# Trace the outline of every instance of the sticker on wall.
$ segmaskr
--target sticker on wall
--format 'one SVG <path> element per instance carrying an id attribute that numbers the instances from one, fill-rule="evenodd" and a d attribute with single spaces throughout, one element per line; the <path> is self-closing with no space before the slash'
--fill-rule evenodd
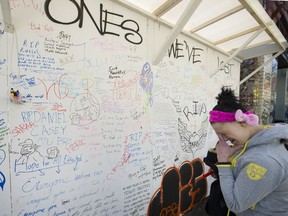
<path id="1" fill-rule="evenodd" d="M 21 98 L 21 96 L 19 90 L 17 90 L 15 91 L 12 87 L 10 90 L 10 100 L 11 102 L 19 104 L 24 102 Z"/>

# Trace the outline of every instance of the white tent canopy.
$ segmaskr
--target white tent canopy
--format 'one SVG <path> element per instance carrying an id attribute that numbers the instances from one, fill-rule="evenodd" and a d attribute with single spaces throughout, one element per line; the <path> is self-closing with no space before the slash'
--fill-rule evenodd
<path id="1" fill-rule="evenodd" d="M 199 41 L 228 56 L 227 63 L 234 58 L 240 61 L 254 57 L 277 53 L 274 57 L 275 58 L 288 48 L 286 40 L 276 25 L 266 12 L 258 0 L 114 0 L 114 2 L 129 8 L 160 23 L 171 27 L 171 34 L 163 44 L 156 48 L 153 64 L 157 65 L 161 60 L 171 42 L 175 40 L 179 33 L 183 33 L 189 36 L 195 40 Z M 221 68 L 219 68 L 209 75 L 212 76 Z"/>
<path id="2" fill-rule="evenodd" d="M 200 42 L 228 56 L 227 61 L 221 65 L 227 64 L 232 58 L 240 61 L 251 58 L 276 53 L 269 61 L 271 61 L 285 51 L 288 45 L 286 40 L 276 25 L 266 12 L 258 0 L 111 0 L 114 2 L 137 12 L 153 20 L 171 28 L 171 33 L 163 44 L 156 47 L 153 62 L 154 66 L 159 63 L 170 45 L 181 32 L 195 40 Z M 13 32 L 11 20 L 9 0 L 1 0 L 2 11 L 5 23 L 5 30 L 8 32 Z M 216 73 L 222 68 L 218 68 L 210 73 L 210 77 Z"/>

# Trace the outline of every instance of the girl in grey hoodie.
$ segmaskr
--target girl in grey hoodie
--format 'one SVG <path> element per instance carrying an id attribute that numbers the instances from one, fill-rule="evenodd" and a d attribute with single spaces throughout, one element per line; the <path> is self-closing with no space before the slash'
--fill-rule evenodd
<path id="1" fill-rule="evenodd" d="M 218 168 L 221 188 L 225 201 L 229 209 L 237 215 L 244 216 L 288 216 L 288 144 L 288 125 L 263 126 L 258 124 L 258 116 L 246 111 L 240 103 L 231 89 L 222 87 L 221 91 L 217 97 L 218 103 L 210 113 L 209 121 L 214 130 L 219 137 L 219 141 L 216 147 L 218 163 L 216 164 Z M 229 145 L 229 140 L 234 146 Z"/>

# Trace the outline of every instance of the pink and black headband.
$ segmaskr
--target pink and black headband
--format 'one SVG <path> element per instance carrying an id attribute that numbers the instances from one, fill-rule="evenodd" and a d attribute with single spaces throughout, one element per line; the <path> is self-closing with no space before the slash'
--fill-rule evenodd
<path id="1" fill-rule="evenodd" d="M 259 122 L 259 117 L 251 112 L 247 112 L 243 113 L 239 108 L 235 113 L 229 112 L 224 112 L 216 110 L 214 110 L 210 111 L 210 115 L 209 120 L 211 123 L 214 122 L 231 122 L 235 121 L 240 122 L 246 122 L 246 124 L 253 126 L 258 124 Z"/>

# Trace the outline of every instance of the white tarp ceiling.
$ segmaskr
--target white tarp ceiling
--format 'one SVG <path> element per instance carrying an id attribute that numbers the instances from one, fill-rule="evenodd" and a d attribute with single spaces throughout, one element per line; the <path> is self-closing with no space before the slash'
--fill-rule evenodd
<path id="1" fill-rule="evenodd" d="M 171 34 L 155 52 L 154 64 L 158 64 L 161 60 L 170 43 L 174 41 L 180 32 L 217 50 L 229 56 L 228 61 L 235 58 L 241 61 L 247 59 L 268 54 L 272 54 L 277 53 L 274 58 L 281 54 L 288 47 L 287 42 L 282 34 L 258 0 L 114 0 L 114 2 L 122 5 L 154 20 L 158 22 L 171 27 Z M 218 71 L 215 71 L 212 75 Z"/>
<path id="2" fill-rule="evenodd" d="M 286 40 L 276 25 L 266 12 L 258 0 L 111 0 L 114 2 L 137 12 L 153 20 L 171 28 L 171 33 L 163 44 L 156 48 L 153 63 L 156 66 L 161 60 L 168 48 L 181 32 L 190 37 L 228 56 L 227 60 L 223 65 L 227 64 L 232 59 L 236 59 L 240 61 L 259 56 L 270 54 L 275 54 L 265 64 L 282 54 L 288 46 Z M 9 32 L 13 32 L 10 11 L 9 0 L 2 0 L 0 1 L 5 22 L 5 31 Z M 218 68 L 210 73 L 210 77 L 214 75 L 221 68 Z"/>

